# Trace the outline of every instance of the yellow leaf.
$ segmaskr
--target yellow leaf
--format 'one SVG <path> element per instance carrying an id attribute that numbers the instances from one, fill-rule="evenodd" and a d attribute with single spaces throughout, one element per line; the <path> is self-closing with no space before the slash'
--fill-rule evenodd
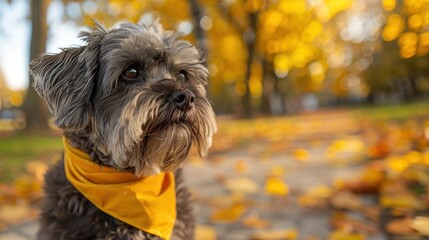
<path id="1" fill-rule="evenodd" d="M 224 183 L 225 188 L 234 193 L 255 193 L 259 191 L 259 185 L 255 182 L 249 179 L 250 178 L 241 177 L 237 177 L 239 178 L 234 178 L 226 179 Z"/>
<path id="2" fill-rule="evenodd" d="M 302 195 L 298 198 L 298 203 L 302 206 L 309 207 L 325 206 L 327 203 L 328 198 L 332 196 L 333 192 L 333 190 L 327 187 L 322 185 L 322 186 L 313 187 L 309 189 Z"/>
<path id="3" fill-rule="evenodd" d="M 288 194 L 289 192 L 289 188 L 288 186 L 281 178 L 277 177 L 268 177 L 265 183 L 265 192 L 269 195 L 283 196 Z"/>
<path id="4" fill-rule="evenodd" d="M 299 148 L 301 149 L 296 149 L 293 151 L 293 155 L 297 160 L 302 161 L 307 161 L 309 156 L 309 152 L 305 149 Z"/>
<path id="5" fill-rule="evenodd" d="M 336 194 L 331 197 L 330 202 L 333 206 L 333 207 L 341 209 L 358 210 L 362 208 L 363 204 L 359 197 L 353 193 L 349 191 L 340 191 L 340 192 Z"/>
<path id="6" fill-rule="evenodd" d="M 327 187 L 328 186 L 320 185 L 322 186 L 317 186 L 309 189 L 307 190 L 306 195 L 307 195 L 318 198 L 327 198 L 331 196 L 333 192 L 331 188 Z"/>
<path id="7" fill-rule="evenodd" d="M 34 161 L 26 164 L 26 170 L 34 176 L 37 180 L 37 181 L 42 182 L 44 181 L 44 176 L 48 169 L 48 165 L 46 163 L 39 161 Z"/>
<path id="8" fill-rule="evenodd" d="M 410 194 L 403 194 L 399 195 L 382 195 L 380 199 L 380 205 L 386 208 L 398 208 L 417 209 L 424 209 L 425 207 L 423 202 L 414 196 Z"/>
<path id="9" fill-rule="evenodd" d="M 213 227 L 202 225 L 196 225 L 195 234 L 195 239 L 200 240 L 198 239 L 205 240 L 216 240 L 217 238 L 217 234 L 216 229 L 213 228 Z"/>
<path id="10" fill-rule="evenodd" d="M 366 239 L 365 235 L 358 233 L 350 233 L 346 231 L 342 230 L 338 230 L 333 232 L 332 232 L 329 237 L 329 240 L 364 240 Z"/>
<path id="11" fill-rule="evenodd" d="M 18 197 L 24 198 L 32 200 L 36 200 L 42 197 L 42 189 L 41 182 L 36 181 L 34 177 L 28 176 L 23 176 L 21 177 L 20 177 L 14 181 L 14 186 L 16 189 Z"/>
<path id="12" fill-rule="evenodd" d="M 425 236 L 429 236 L 429 217 L 418 216 L 413 219 L 410 225 L 411 225 L 411 227 L 418 231 L 421 234 Z"/>
<path id="13" fill-rule="evenodd" d="M 325 199 L 321 199 L 310 196 L 304 195 L 303 195 L 298 198 L 298 203 L 300 206 L 309 207 L 315 207 L 324 206 L 326 205 L 326 201 Z"/>
<path id="14" fill-rule="evenodd" d="M 402 235 L 416 235 L 416 231 L 411 227 L 411 219 L 407 217 L 407 218 L 393 220 L 386 224 L 386 231 L 391 234 Z"/>
<path id="15" fill-rule="evenodd" d="M 284 167 L 280 165 L 276 165 L 274 166 L 270 169 L 269 176 L 278 177 L 280 177 L 284 175 L 286 171 Z"/>
<path id="16" fill-rule="evenodd" d="M 248 172 L 248 168 L 249 168 L 247 163 L 243 160 L 239 160 L 235 162 L 234 167 L 235 172 L 239 173 L 243 173 L 241 174 Z"/>
<path id="17" fill-rule="evenodd" d="M 219 209 L 212 214 L 210 218 L 211 221 L 216 222 L 220 222 L 229 223 L 237 221 L 241 216 L 244 212 L 246 208 L 245 208 L 244 204 L 240 203 L 236 203 L 231 206 L 226 208 Z"/>
<path id="18" fill-rule="evenodd" d="M 257 232 L 251 235 L 250 238 L 252 240 L 294 240 L 298 238 L 298 232 L 295 228 L 290 230 L 270 230 Z"/>
<path id="19" fill-rule="evenodd" d="M 359 139 L 351 138 L 347 138 L 349 139 L 339 139 L 333 142 L 328 148 L 329 150 L 337 152 L 352 152 L 350 153 L 359 152 L 363 152 L 363 151 L 365 148 L 365 144 Z"/>
<path id="20" fill-rule="evenodd" d="M 380 200 L 380 205 L 387 208 L 396 208 L 417 209 L 424 209 L 425 205 L 423 201 L 409 191 L 407 183 L 402 179 L 391 179 L 384 181 L 382 186 Z"/>
<path id="21" fill-rule="evenodd" d="M 26 202 L 22 201 L 18 201 L 17 204 L 7 204 L 0 206 L 0 224 L 9 225 L 17 224 L 29 219 L 35 217 L 37 214 L 35 209 L 30 207 Z"/>
<path id="22" fill-rule="evenodd" d="M 266 220 L 260 218 L 258 214 L 256 213 L 252 213 L 245 217 L 242 221 L 243 226 L 253 228 L 267 228 L 269 225 L 270 227 L 270 222 Z"/>

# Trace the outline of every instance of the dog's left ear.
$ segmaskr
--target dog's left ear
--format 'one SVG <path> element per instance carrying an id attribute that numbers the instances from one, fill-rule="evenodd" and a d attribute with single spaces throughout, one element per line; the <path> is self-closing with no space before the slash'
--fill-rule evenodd
<path id="1" fill-rule="evenodd" d="M 97 76 L 99 65 L 99 54 L 101 42 L 108 30 L 101 24 L 96 21 L 96 29 L 92 32 L 81 32 L 79 36 L 88 44 L 80 47 L 64 49 L 60 53 L 52 55 L 44 55 L 34 60 L 30 64 L 30 70 L 34 80 L 34 87 L 41 97 L 45 98 L 51 111 L 54 115 L 55 119 L 54 124 L 62 129 L 71 130 L 77 130 L 85 128 L 89 124 L 91 107 L 90 100 Z"/>

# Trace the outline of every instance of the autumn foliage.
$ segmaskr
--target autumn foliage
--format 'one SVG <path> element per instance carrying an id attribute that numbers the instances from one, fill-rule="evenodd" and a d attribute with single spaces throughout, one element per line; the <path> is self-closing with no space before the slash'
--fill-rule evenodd
<path id="1" fill-rule="evenodd" d="M 210 94 L 216 105 L 218 112 L 239 114 L 243 116 L 251 116 L 253 112 L 259 112 L 275 114 L 300 111 L 300 101 L 307 94 L 315 94 L 321 106 L 327 105 L 338 99 L 346 100 L 371 98 L 378 91 L 399 91 L 395 87 L 395 77 L 426 79 L 427 73 L 424 67 L 429 49 L 428 17 L 429 5 L 428 1 L 406 0 L 361 1 L 351 0 L 288 0 L 282 1 L 260 0 L 179 0 L 133 1 L 111 0 L 80 1 L 64 0 L 65 8 L 65 19 L 71 19 L 85 25 L 92 25 L 92 18 L 100 19 L 111 26 L 120 19 L 143 23 L 159 17 L 167 28 L 183 32 L 185 37 L 203 50 L 207 57 L 207 66 L 210 72 Z M 419 80 L 414 94 L 428 91 L 426 80 Z M 401 62 L 400 68 L 391 61 L 392 57 L 410 62 Z M 379 67 L 367 70 L 372 65 Z M 380 72 L 384 73 L 382 77 L 376 74 Z M 396 46 L 392 48 L 390 43 Z"/>

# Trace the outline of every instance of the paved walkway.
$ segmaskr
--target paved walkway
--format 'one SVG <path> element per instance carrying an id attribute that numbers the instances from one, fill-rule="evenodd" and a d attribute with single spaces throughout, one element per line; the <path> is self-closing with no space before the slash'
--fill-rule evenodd
<path id="1" fill-rule="evenodd" d="M 208 199 L 218 196 L 231 194 L 222 184 L 216 183 L 216 179 L 223 178 L 235 178 L 244 177 L 250 179 L 258 184 L 260 188 L 258 192 L 247 195 L 246 199 L 260 203 L 249 208 L 246 214 L 255 213 L 272 224 L 269 229 L 274 230 L 296 229 L 298 233 L 298 239 L 327 239 L 332 230 L 328 227 L 332 212 L 328 209 L 311 209 L 300 206 L 297 202 L 298 196 L 309 188 L 323 185 L 328 186 L 332 184 L 333 179 L 349 179 L 358 174 L 361 167 L 357 165 L 345 165 L 335 166 L 328 164 L 324 154 L 328 141 L 316 147 L 312 147 L 309 151 L 310 155 L 309 159 L 305 162 L 296 161 L 289 152 L 278 153 L 270 156 L 268 160 L 261 161 L 261 156 L 267 147 L 262 143 L 250 145 L 246 148 L 215 156 L 223 160 L 212 164 L 191 165 L 187 167 L 185 172 L 188 177 L 188 184 L 197 194 L 197 200 L 195 206 L 197 220 L 199 224 L 207 225 L 216 228 L 218 239 L 223 240 L 243 240 L 250 239 L 250 236 L 260 230 L 252 228 L 244 228 L 240 221 L 230 224 L 213 223 L 209 219 L 215 208 L 209 206 L 203 201 L 198 201 L 198 199 Z M 290 194 L 286 197 L 274 198 L 263 195 L 264 185 L 267 174 L 275 166 L 282 166 L 285 170 L 284 179 L 290 188 Z M 249 168 L 246 174 L 234 172 L 237 160 L 247 162 Z M 366 238 L 370 240 L 380 240 L 387 239 L 379 233 Z M 303 143 L 298 143 L 297 147 Z"/>
<path id="2" fill-rule="evenodd" d="M 15 226 L 9 229 L 4 232 L 0 232 L 0 240 L 24 240 L 35 239 L 35 237 L 38 227 L 38 223 L 34 221 L 30 221 L 17 226 Z"/>

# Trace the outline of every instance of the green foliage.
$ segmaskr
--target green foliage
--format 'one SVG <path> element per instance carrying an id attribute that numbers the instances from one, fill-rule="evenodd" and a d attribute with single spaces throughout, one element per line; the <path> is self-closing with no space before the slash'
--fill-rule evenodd
<path id="1" fill-rule="evenodd" d="M 4 138 L 0 138 L 0 182 L 9 182 L 17 176 L 21 175 L 25 168 L 25 164 L 31 160 L 32 161 L 36 160 L 48 163 L 54 161 L 59 160 L 62 152 L 62 145 L 61 138 L 57 136 L 45 136 L 23 135 L 16 135 L 16 136 Z"/>

